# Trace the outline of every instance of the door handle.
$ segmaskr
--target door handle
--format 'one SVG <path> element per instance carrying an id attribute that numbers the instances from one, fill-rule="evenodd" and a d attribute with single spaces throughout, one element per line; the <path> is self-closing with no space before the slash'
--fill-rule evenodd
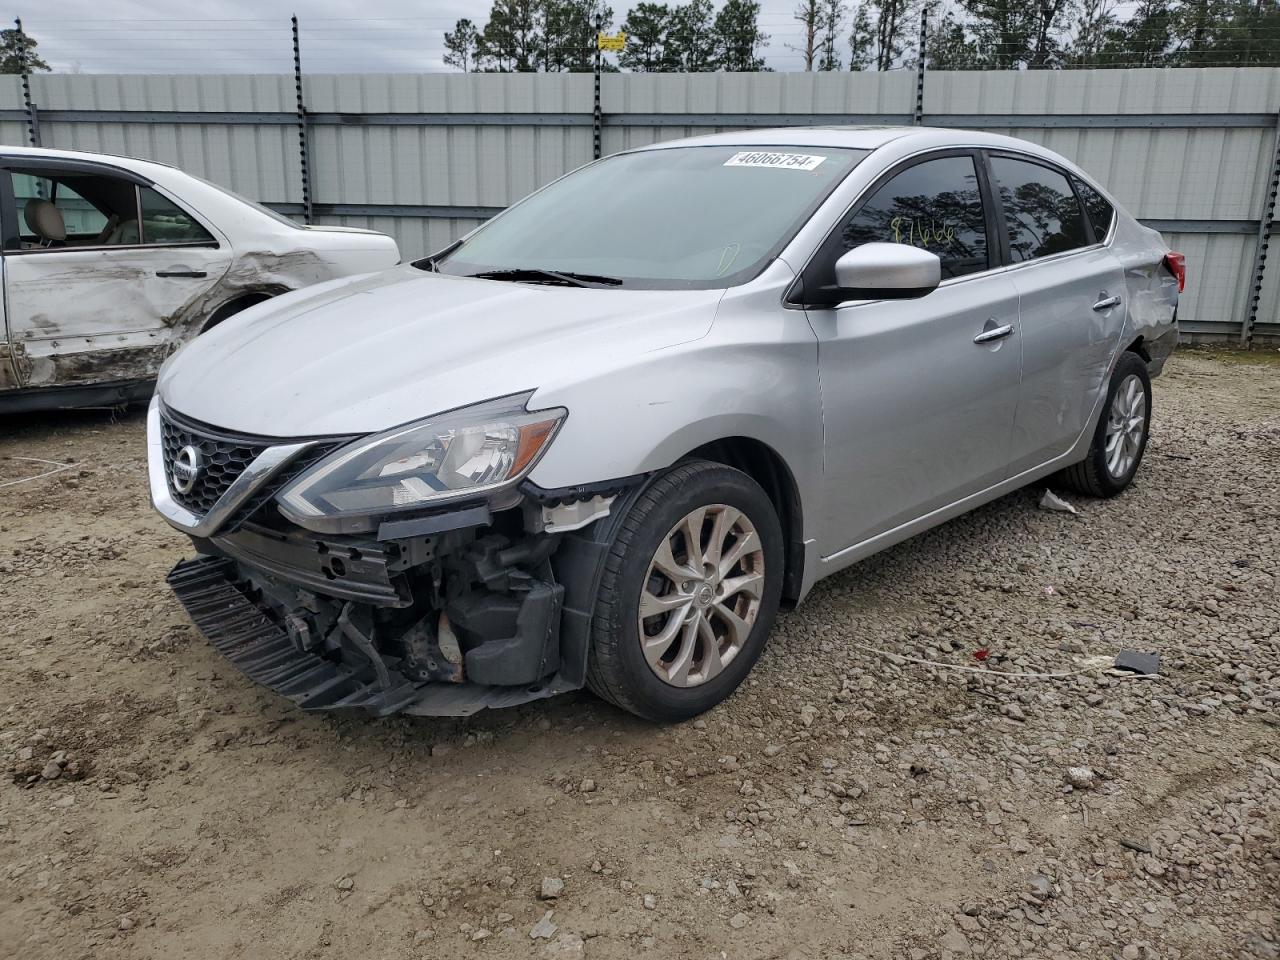
<path id="1" fill-rule="evenodd" d="M 1000 340 L 1012 334 L 1014 328 L 1013 324 L 1005 324 L 997 326 L 987 326 L 981 333 L 974 337 L 973 342 L 976 344 L 985 344 Z M 990 324 L 994 321 L 987 321 Z"/>
<path id="2" fill-rule="evenodd" d="M 1120 296 L 1110 296 L 1099 300 L 1093 305 L 1092 310 L 1099 311 L 1105 310 L 1120 304 L 1121 300 Z"/>
<path id="3" fill-rule="evenodd" d="M 192 269 L 187 267 L 177 266 L 165 269 L 156 271 L 156 276 L 162 278 L 185 278 L 202 279 L 207 277 L 206 271 Z"/>

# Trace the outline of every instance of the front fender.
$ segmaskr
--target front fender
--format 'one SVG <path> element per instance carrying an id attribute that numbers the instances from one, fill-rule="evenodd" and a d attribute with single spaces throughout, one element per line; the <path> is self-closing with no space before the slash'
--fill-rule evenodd
<path id="1" fill-rule="evenodd" d="M 650 473 L 668 467 L 698 447 L 724 438 L 745 437 L 772 447 L 792 472 L 806 517 L 820 516 L 823 437 L 816 340 L 802 313 L 781 310 L 774 298 L 771 310 L 749 310 L 744 303 L 722 308 L 706 337 L 633 358 L 627 364 L 556 387 L 538 390 L 531 405 L 538 407 L 564 406 L 570 413 L 558 436 L 530 476 L 533 482 L 544 488 L 561 488 Z"/>

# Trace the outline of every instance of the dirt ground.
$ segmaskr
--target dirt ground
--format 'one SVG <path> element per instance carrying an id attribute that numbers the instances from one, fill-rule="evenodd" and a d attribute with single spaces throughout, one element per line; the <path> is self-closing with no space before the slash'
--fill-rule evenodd
<path id="1" fill-rule="evenodd" d="M 663 729 L 636 720 L 582 694 L 461 720 L 308 716 L 244 679 L 198 637 L 162 580 L 190 546 L 148 508 L 142 415 L 89 411 L 0 421 L 0 484 L 45 470 L 33 457 L 73 466 L 47 478 L 0 487 L 0 940 L 5 956 L 37 958 L 653 957 L 730 958 L 1276 958 L 1280 868 L 1280 353 L 1244 355 L 1180 352 L 1157 384 L 1152 443 L 1135 487 L 1110 503 L 1071 497 L 1079 516 L 1038 509 L 1039 489 L 1014 494 L 826 581 L 780 625 L 753 677 L 728 703 L 695 722 Z M 1119 648 L 1160 653 L 1160 679 L 1120 679 L 1101 672 Z M 1000 677 L 995 672 L 1075 674 L 1066 678 Z"/>

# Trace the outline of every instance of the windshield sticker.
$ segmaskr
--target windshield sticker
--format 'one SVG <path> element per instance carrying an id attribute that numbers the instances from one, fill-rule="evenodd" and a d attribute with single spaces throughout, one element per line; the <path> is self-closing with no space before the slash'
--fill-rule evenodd
<path id="1" fill-rule="evenodd" d="M 824 156 L 786 153 L 750 151 L 737 153 L 725 162 L 725 166 L 774 168 L 807 171 L 813 171 L 827 158 Z"/>

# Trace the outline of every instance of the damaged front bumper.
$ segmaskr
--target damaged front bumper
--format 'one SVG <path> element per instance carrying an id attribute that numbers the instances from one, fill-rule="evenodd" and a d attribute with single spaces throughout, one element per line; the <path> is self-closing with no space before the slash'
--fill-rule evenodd
<path id="1" fill-rule="evenodd" d="M 152 410 L 150 427 L 152 499 L 170 523 L 190 536 L 200 556 L 177 564 L 167 581 L 205 638 L 248 676 L 309 710 L 360 709 L 379 716 L 397 713 L 464 716 L 485 708 L 505 707 L 579 688 L 585 684 L 589 621 L 599 574 L 618 511 L 610 509 L 635 491 L 639 478 L 592 487 L 546 492 L 525 480 L 516 497 L 508 490 L 499 510 L 487 502 L 464 503 L 402 526 L 410 535 L 392 536 L 385 523 L 377 535 L 326 535 L 298 528 L 279 512 L 271 495 L 295 465 L 315 459 L 316 443 L 254 445 L 260 438 L 222 436 L 201 424 L 161 419 L 158 403 Z M 181 440 L 204 445 L 211 458 L 240 454 L 247 461 L 235 477 L 222 477 L 226 490 L 212 504 L 179 495 L 170 481 L 167 450 Z"/>
<path id="2" fill-rule="evenodd" d="M 466 716 L 485 708 L 510 706 L 581 687 L 581 680 L 552 668 L 542 657 L 552 644 L 531 642 L 532 637 L 514 637 L 500 645 L 505 653 L 514 647 L 537 656 L 538 661 L 518 685 L 464 680 L 462 668 L 438 653 L 439 661 L 430 658 L 438 648 L 424 635 L 416 646 L 408 643 L 397 655 L 380 651 L 367 609 L 345 602 L 324 637 L 311 632 L 312 613 L 303 607 L 284 615 L 263 597 L 251 571 L 226 558 L 203 556 L 178 563 L 168 576 L 168 582 L 202 635 L 246 676 L 308 710 L 361 709 L 379 717 L 401 712 L 421 715 Z M 526 623 L 542 627 L 544 640 L 559 639 L 556 629 L 563 595 L 544 590 Z M 415 662 L 404 655 L 415 649 L 425 655 Z M 516 679 L 509 670 L 507 675 L 489 679 Z"/>

